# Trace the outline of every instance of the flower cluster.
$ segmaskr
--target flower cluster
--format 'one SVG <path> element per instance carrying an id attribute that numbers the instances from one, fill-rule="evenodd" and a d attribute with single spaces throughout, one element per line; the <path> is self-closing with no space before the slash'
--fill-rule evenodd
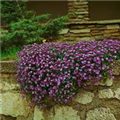
<path id="1" fill-rule="evenodd" d="M 120 58 L 120 41 L 114 40 L 104 40 L 102 41 L 82 41 L 78 43 L 73 44 L 61 43 L 50 43 L 36 44 L 25 46 L 23 50 L 19 53 L 20 58 L 18 66 L 17 77 L 18 83 L 20 84 L 22 92 L 27 93 L 25 94 L 30 94 L 32 98 L 31 98 L 33 103 L 41 105 L 46 99 L 51 99 L 58 102 L 63 103 L 67 103 L 69 99 L 76 95 L 78 88 L 84 86 L 92 85 L 98 82 L 102 79 L 104 79 L 112 77 L 112 72 L 111 68 L 113 64 L 113 60 L 119 58 Z"/>

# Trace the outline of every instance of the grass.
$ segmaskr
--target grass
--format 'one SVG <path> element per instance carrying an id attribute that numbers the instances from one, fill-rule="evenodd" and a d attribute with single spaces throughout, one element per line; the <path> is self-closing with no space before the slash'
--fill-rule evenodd
<path id="1" fill-rule="evenodd" d="M 5 52 L 1 52 L 1 60 L 11 60 L 19 58 L 18 57 L 18 52 L 21 51 L 21 48 L 13 48 L 9 49 L 9 50 Z"/>

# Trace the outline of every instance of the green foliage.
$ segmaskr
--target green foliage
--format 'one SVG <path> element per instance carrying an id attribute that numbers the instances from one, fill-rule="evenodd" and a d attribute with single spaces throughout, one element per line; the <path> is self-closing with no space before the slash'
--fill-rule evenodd
<path id="1" fill-rule="evenodd" d="M 11 59 L 16 59 L 18 55 L 18 52 L 22 50 L 22 48 L 19 48 L 15 46 L 13 46 L 11 47 L 5 51 L 4 50 L 1 54 L 1 60 L 5 60 L 8 59 L 6 60 Z"/>
<path id="2" fill-rule="evenodd" d="M 8 31 L 1 28 L 1 48 L 2 50 L 6 48 L 5 47 L 7 48 L 6 44 L 7 45 L 6 43 L 8 42 L 6 38 L 6 33 L 7 35 Z"/>
<path id="3" fill-rule="evenodd" d="M 26 2 L 20 1 L 18 2 L 14 1 L 3 1 L 2 4 L 2 19 L 4 19 L 4 23 L 5 25 L 6 23 L 8 32 L 5 34 L 2 33 L 1 43 L 2 47 L 2 51 L 6 51 L 6 49 L 8 49 L 13 46 L 20 47 L 21 47 L 24 45 L 35 43 L 42 43 L 42 40 L 45 39 L 48 41 L 50 41 L 56 39 L 58 36 L 59 31 L 65 26 L 64 23 L 68 18 L 67 16 L 64 16 L 53 19 L 49 19 L 51 18 L 51 15 L 49 14 L 45 14 L 37 16 L 32 11 L 28 11 L 26 8 Z M 7 12 L 10 10 L 12 12 Z M 12 4 L 13 2 L 13 6 Z"/>
<path id="4" fill-rule="evenodd" d="M 59 17 L 55 19 L 54 19 L 48 23 L 42 26 L 41 25 L 42 35 L 45 39 L 54 39 L 54 37 L 57 37 L 60 30 L 65 27 L 64 21 L 65 22 L 68 18 L 68 16 L 61 16 L 63 17 Z M 51 37 L 53 38 L 50 38 Z"/>
<path id="5" fill-rule="evenodd" d="M 15 0 L 17 1 L 10 0 L 8 1 L 1 1 L 1 14 L 2 24 L 3 24 L 8 27 L 11 22 L 16 22 L 21 18 L 30 18 L 31 14 L 33 16 L 35 13 L 32 11 L 27 11 L 26 6 L 26 1 L 21 1 Z"/>
<path id="6" fill-rule="evenodd" d="M 40 33 L 40 27 L 39 29 L 40 25 L 39 25 L 40 23 L 39 22 L 43 20 L 43 16 L 45 20 L 46 19 L 49 18 L 50 15 L 49 14 L 47 15 L 42 15 L 38 17 L 37 15 L 37 17 L 33 17 L 30 19 L 22 19 L 17 22 L 13 23 L 10 24 L 10 29 L 8 33 L 7 32 L 6 36 L 3 37 L 3 39 L 5 42 L 3 43 L 7 44 L 5 46 L 9 45 L 12 46 L 10 45 L 22 46 L 26 44 L 37 42 L 43 39 L 41 38 Z M 8 41 L 5 41 L 6 39 Z"/>
<path id="7" fill-rule="evenodd" d="M 21 19 L 20 21 L 13 23 L 10 24 L 10 29 L 8 33 L 4 36 L 2 38 L 2 47 L 3 45 L 2 49 L 4 49 L 4 46 L 7 47 L 14 45 L 18 47 L 21 46 L 34 43 L 42 43 L 43 38 L 44 39 L 51 40 L 55 39 L 58 35 L 59 30 L 63 28 L 64 26 L 64 21 L 68 18 L 64 17 L 59 17 L 50 21 L 51 22 L 48 22 L 42 25 L 42 23 L 40 26 L 40 22 L 43 22 L 41 21 L 47 19 L 51 16 L 48 14 L 44 15 L 42 15 L 34 17 L 33 17 L 30 19 Z"/>

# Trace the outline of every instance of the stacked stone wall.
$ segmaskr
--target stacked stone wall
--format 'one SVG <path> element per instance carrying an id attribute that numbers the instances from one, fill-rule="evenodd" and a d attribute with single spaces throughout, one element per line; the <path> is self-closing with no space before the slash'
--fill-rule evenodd
<path id="1" fill-rule="evenodd" d="M 120 40 L 120 19 L 116 20 L 109 20 L 91 21 L 90 18 L 89 2 L 87 1 L 69 1 L 68 4 L 68 12 L 70 12 L 72 13 L 69 18 L 67 25 L 67 28 L 62 30 L 62 31 L 59 33 L 63 35 L 62 36 L 63 41 L 69 41 L 75 42 L 83 40 L 89 41 L 90 40 L 94 40 L 111 39 L 115 39 Z"/>
<path id="2" fill-rule="evenodd" d="M 68 4 L 68 13 L 71 13 L 73 15 L 70 15 L 69 22 L 77 22 L 88 21 L 89 19 L 89 2 L 84 1 L 80 2 L 69 1 Z"/>
<path id="3" fill-rule="evenodd" d="M 71 24 L 68 25 L 69 27 L 65 29 L 64 28 L 61 32 L 63 37 L 62 36 L 63 41 L 76 42 L 84 40 L 86 41 L 93 40 L 98 40 L 109 39 L 120 40 L 120 22 L 119 19 L 117 23 L 117 21 L 113 22 L 112 20 L 110 24 L 108 21 L 91 22 L 85 22 L 81 23 Z"/>
<path id="4" fill-rule="evenodd" d="M 120 61 L 115 62 L 114 65 L 113 72 L 114 70 L 115 79 L 108 79 L 105 81 L 100 81 L 102 82 L 91 87 L 86 87 L 80 88 L 76 98 L 74 98 L 66 105 L 61 105 L 57 104 L 53 106 L 49 106 L 49 107 L 45 109 L 40 111 L 38 107 L 37 106 L 33 107 L 29 107 L 30 101 L 27 97 L 23 98 L 21 96 L 20 88 L 16 81 L 15 74 L 16 70 L 15 69 L 15 64 L 13 61 L 9 62 L 5 61 L 6 62 L 1 62 L 1 78 L 0 91 L 1 89 L 0 98 L 0 102 L 1 106 L 0 108 L 1 120 L 120 120 Z"/>

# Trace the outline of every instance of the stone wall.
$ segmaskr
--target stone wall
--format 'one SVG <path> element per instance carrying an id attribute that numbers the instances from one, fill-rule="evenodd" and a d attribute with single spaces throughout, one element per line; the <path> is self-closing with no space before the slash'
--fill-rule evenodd
<path id="1" fill-rule="evenodd" d="M 70 41 L 74 42 L 84 40 L 88 41 L 89 40 L 94 40 L 111 39 L 115 39 L 120 40 L 120 19 L 116 20 L 111 20 L 95 21 L 91 21 L 90 19 L 89 2 L 82 0 L 84 1 L 69 1 L 68 4 L 68 12 L 71 12 L 75 14 L 71 14 L 69 20 L 67 24 L 67 28 L 62 30 L 62 31 L 59 33 L 63 35 L 62 36 L 63 41 Z"/>
<path id="2" fill-rule="evenodd" d="M 95 85 L 92 87 L 86 87 L 80 88 L 80 89 L 76 97 L 71 100 L 70 101 L 67 105 L 60 105 L 58 104 L 52 107 L 47 108 L 44 110 L 40 111 L 38 107 L 37 106 L 33 107 L 30 107 L 29 104 L 30 102 L 28 98 L 22 98 L 20 93 L 19 86 L 16 81 L 15 74 L 15 72 L 14 61 L 7 62 L 7 61 L 3 62 L 1 62 L 1 78 L 0 91 L 1 89 L 0 98 L 0 102 L 1 106 L 0 108 L 1 120 L 120 120 L 120 61 L 115 62 L 113 72 L 114 70 L 115 79 L 107 79 L 107 80 Z"/>
<path id="3" fill-rule="evenodd" d="M 69 22 L 72 23 L 80 22 L 85 21 L 89 21 L 90 20 L 89 15 L 89 2 L 86 2 L 85 0 L 83 1 L 68 1 L 68 13 L 72 13 L 72 15 L 70 15 Z"/>

